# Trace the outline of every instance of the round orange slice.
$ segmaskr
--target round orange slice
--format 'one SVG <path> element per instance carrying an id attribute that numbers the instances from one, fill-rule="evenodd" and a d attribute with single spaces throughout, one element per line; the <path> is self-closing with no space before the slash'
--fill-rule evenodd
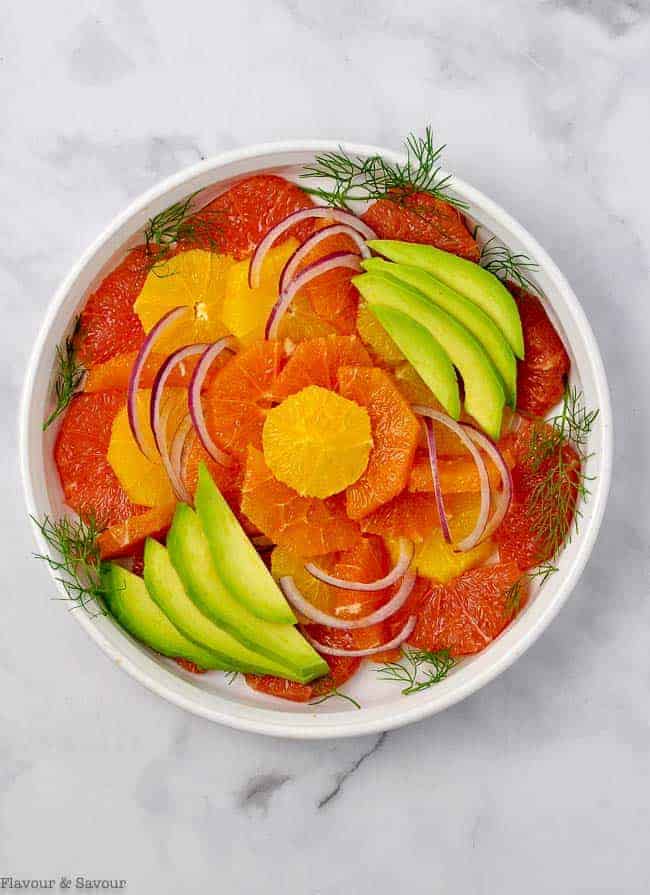
<path id="1" fill-rule="evenodd" d="M 325 498 L 340 492 L 359 479 L 367 465 L 373 443 L 368 412 L 357 404 L 321 386 L 311 385 L 292 395 L 267 413 L 263 431 L 263 446 L 265 461 L 277 479 L 292 488 L 302 496 Z"/>
<path id="2" fill-rule="evenodd" d="M 134 305 L 134 310 L 141 322 L 145 332 L 149 332 L 165 313 L 176 307 L 183 306 L 187 308 L 187 313 L 161 335 L 157 341 L 154 349 L 157 354 L 167 355 L 178 347 L 197 342 L 211 342 L 227 334 L 228 330 L 221 320 L 227 273 L 234 263 L 233 258 L 200 249 L 193 249 L 172 256 L 152 268 Z"/>

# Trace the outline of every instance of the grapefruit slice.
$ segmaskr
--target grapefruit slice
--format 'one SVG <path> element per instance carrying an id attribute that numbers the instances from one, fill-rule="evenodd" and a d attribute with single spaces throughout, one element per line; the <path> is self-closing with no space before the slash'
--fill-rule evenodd
<path id="1" fill-rule="evenodd" d="M 300 188 L 281 177 L 274 175 L 256 175 L 240 181 L 197 213 L 195 217 L 202 220 L 213 241 L 221 251 L 240 260 L 250 255 L 266 233 L 293 212 L 314 206 L 311 198 Z M 313 230 L 313 222 L 307 222 L 286 233 L 301 241 Z"/>
<path id="2" fill-rule="evenodd" d="M 397 196 L 393 199 L 382 199 L 371 205 L 362 218 L 381 238 L 429 244 L 473 261 L 479 262 L 480 248 L 469 232 L 459 211 L 449 203 L 424 193 L 416 192 L 406 196 Z"/>
<path id="3" fill-rule="evenodd" d="M 435 651 L 447 648 L 453 656 L 469 655 L 484 649 L 507 625 L 513 617 L 514 609 L 509 606 L 507 592 L 521 577 L 521 572 L 516 563 L 510 562 L 470 570 L 446 584 L 436 585 L 420 611 L 416 627 L 410 640 L 415 647 Z"/>
<path id="4" fill-rule="evenodd" d="M 346 494 L 347 514 L 353 519 L 360 519 L 397 496 L 406 487 L 420 432 L 420 425 L 388 374 L 379 368 L 367 367 L 341 367 L 338 372 L 340 393 L 345 397 L 355 401 L 367 409 L 371 421 L 374 444 L 367 467 L 360 479 L 348 488 Z"/>
<path id="5" fill-rule="evenodd" d="M 86 367 L 105 362 L 115 355 L 139 349 L 145 337 L 141 323 L 132 307 L 143 286 L 151 265 L 151 258 L 142 245 L 131 250 L 116 268 L 105 277 L 97 289 L 87 300 L 80 318 L 80 334 L 79 359 Z"/>
<path id="6" fill-rule="evenodd" d="M 520 314 L 524 339 L 524 359 L 517 362 L 517 409 L 524 413 L 539 417 L 546 415 L 562 398 L 570 365 L 569 357 L 559 336 L 547 314 L 539 298 L 510 282 L 506 284 L 514 297 Z"/>
<path id="7" fill-rule="evenodd" d="M 54 448 L 54 455 L 65 497 L 66 503 L 82 517 L 87 517 L 93 514 L 100 524 L 111 526 L 145 510 L 133 504 L 120 484 L 107 459 L 107 454 L 113 420 L 125 406 L 125 396 L 118 392 L 103 392 L 90 395 L 82 394 L 74 397 L 63 419 Z"/>
<path id="8" fill-rule="evenodd" d="M 301 556 L 309 557 L 346 549 L 354 544 L 359 536 L 358 526 L 346 516 L 343 495 L 322 500 L 310 497 L 302 497 L 292 489 L 275 478 L 265 462 L 262 453 L 250 446 L 247 453 L 241 509 L 254 525 L 276 544 L 289 548 Z"/>
<path id="9" fill-rule="evenodd" d="M 342 336 L 332 335 L 303 341 L 296 348 L 279 376 L 275 390 L 275 396 L 280 400 L 310 385 L 316 385 L 333 390 L 338 387 L 338 369 L 343 366 L 370 366 L 372 362 L 369 354 L 356 336 Z"/>

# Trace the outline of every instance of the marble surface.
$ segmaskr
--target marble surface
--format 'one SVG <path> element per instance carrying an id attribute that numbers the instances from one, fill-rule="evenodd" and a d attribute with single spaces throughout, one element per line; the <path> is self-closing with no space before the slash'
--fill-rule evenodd
<path id="1" fill-rule="evenodd" d="M 464 4 L 434 0 L 354 0 L 211 3 L 163 0 L 9 1 L 0 9 L 0 269 L 2 400 L 0 502 L 3 608 L 0 636 L 0 876 L 123 878 L 133 893 L 222 891 L 307 893 L 358 892 L 640 893 L 649 891 L 650 762 L 649 538 L 647 442 L 649 216 L 647 171 L 650 15 L 648 0 L 504 0 Z M 572 599 L 540 641 L 506 674 L 462 704 L 415 726 L 383 736 L 321 743 L 280 742 L 219 728 L 165 704 L 115 668 L 55 600 L 47 573 L 34 559 L 17 470 L 15 415 L 28 352 L 53 288 L 80 252 L 130 199 L 165 175 L 217 151 L 253 142 L 304 136 L 338 137 L 395 146 L 402 135 L 430 121 L 448 144 L 448 165 L 509 209 L 540 239 L 570 278 L 593 323 L 609 372 L 616 416 L 617 458 L 609 509 L 594 555 Z"/>

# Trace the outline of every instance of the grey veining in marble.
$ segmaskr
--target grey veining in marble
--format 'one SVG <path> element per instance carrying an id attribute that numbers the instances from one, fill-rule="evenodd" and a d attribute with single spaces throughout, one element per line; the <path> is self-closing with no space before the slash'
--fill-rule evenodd
<path id="1" fill-rule="evenodd" d="M 648 831 L 650 824 L 650 554 L 648 450 L 649 265 L 650 5 L 646 0 L 495 0 L 488 2 L 354 0 L 239 0 L 235 3 L 160 0 L 6 1 L 0 11 L 0 297 L 0 395 L 6 423 L 0 431 L 0 519 L 3 608 L 0 630 L 0 876 L 125 878 L 132 893 L 208 892 L 372 893 L 644 893 L 650 890 Z M 252 142 L 303 136 L 340 137 L 395 146 L 404 134 L 431 121 L 446 143 L 449 166 L 506 207 L 539 238 L 571 280 L 595 328 L 609 372 L 616 416 L 616 467 L 609 509 L 594 555 L 575 594 L 544 636 L 510 671 L 464 703 L 418 725 L 379 737 L 320 743 L 283 742 L 229 731 L 185 714 L 154 697 L 110 663 L 54 600 L 47 572 L 34 561 L 17 472 L 15 413 L 28 353 L 53 288 L 80 252 L 126 202 L 165 175 L 214 152 Z"/>

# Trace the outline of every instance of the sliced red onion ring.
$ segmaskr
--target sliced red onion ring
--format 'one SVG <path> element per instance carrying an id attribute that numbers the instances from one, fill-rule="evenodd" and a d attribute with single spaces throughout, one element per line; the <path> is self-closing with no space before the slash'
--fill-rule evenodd
<path id="1" fill-rule="evenodd" d="M 329 207 L 315 207 L 293 212 L 268 231 L 258 244 L 251 258 L 248 275 L 249 288 L 258 288 L 260 283 L 260 275 L 264 259 L 268 251 L 280 236 L 287 230 L 305 220 L 318 218 L 330 220 L 349 226 L 368 240 L 377 238 L 375 232 L 361 220 L 351 213 Z"/>
<path id="2" fill-rule="evenodd" d="M 213 460 L 224 466 L 231 466 L 234 461 L 215 444 L 208 431 L 205 421 L 202 407 L 201 392 L 205 378 L 212 364 L 224 349 L 231 349 L 232 341 L 230 337 L 225 337 L 206 347 L 191 377 L 189 388 L 189 409 L 196 431 L 203 446 Z"/>
<path id="3" fill-rule="evenodd" d="M 165 388 L 169 376 L 175 367 L 189 357 L 200 353 L 205 350 L 206 344 L 198 343 L 181 348 L 172 353 L 165 361 L 157 372 L 152 389 L 152 393 L 150 405 L 150 423 L 156 446 L 175 493 L 179 499 L 186 500 L 187 493 L 180 475 L 180 461 L 175 467 L 168 448 L 167 425 L 168 414 L 162 413 L 162 405 Z"/>
<path id="4" fill-rule="evenodd" d="M 469 436 L 488 456 L 497 468 L 501 476 L 502 488 L 496 495 L 494 512 L 483 533 L 482 540 L 487 539 L 500 525 L 510 505 L 513 488 L 510 469 L 499 449 L 488 437 L 470 425 L 463 424 L 463 427 Z"/>
<path id="5" fill-rule="evenodd" d="M 402 607 L 412 592 L 416 579 L 415 572 L 406 572 L 399 588 L 389 601 L 372 613 L 364 617 L 355 619 L 345 619 L 323 612 L 312 605 L 301 593 L 292 576 L 284 576 L 279 579 L 280 586 L 286 598 L 293 607 L 312 622 L 332 628 L 344 630 L 350 630 L 368 627 L 381 622 L 389 618 Z"/>
<path id="6" fill-rule="evenodd" d="M 271 339 L 276 338 L 279 324 L 287 309 L 295 296 L 303 286 L 312 280 L 329 271 L 338 268 L 349 268 L 358 272 L 361 268 L 359 256 L 352 253 L 335 252 L 317 261 L 303 269 L 290 283 L 285 292 L 281 293 L 268 318 L 265 329 L 265 339 Z"/>
<path id="7" fill-rule="evenodd" d="M 183 418 L 179 425 L 172 441 L 169 453 L 169 457 L 171 468 L 177 480 L 177 495 L 180 500 L 188 504 L 192 504 L 192 498 L 184 483 L 182 473 L 182 463 L 185 446 L 189 435 L 193 426 L 191 417 L 188 412 Z"/>
<path id="8" fill-rule="evenodd" d="M 366 258 L 371 257 L 371 252 L 362 236 L 353 228 L 345 224 L 337 224 L 320 229 L 309 238 L 294 252 L 285 265 L 280 277 L 279 286 L 280 295 L 285 291 L 296 273 L 302 262 L 318 244 L 327 239 L 336 235 L 345 235 L 354 241 L 359 249 L 361 257 Z"/>
<path id="9" fill-rule="evenodd" d="M 137 406 L 137 397 L 140 378 L 147 359 L 160 335 L 173 323 L 189 310 L 187 306 L 180 306 L 171 310 L 160 318 L 147 335 L 144 342 L 139 351 L 130 374 L 127 395 L 127 411 L 129 424 L 135 440 L 140 450 L 144 454 L 144 442 L 138 417 Z"/>
<path id="10" fill-rule="evenodd" d="M 455 546 L 459 552 L 467 552 L 478 544 L 481 540 L 487 523 L 490 507 L 490 483 L 485 463 L 479 451 L 463 426 L 444 414 L 437 411 L 432 408 L 421 405 L 412 405 L 413 411 L 417 414 L 435 420 L 445 426 L 456 435 L 470 453 L 477 467 L 479 477 L 481 501 L 478 517 L 474 528 L 470 534 Z"/>
<path id="11" fill-rule="evenodd" d="M 356 591 L 371 592 L 381 590 L 392 585 L 405 574 L 411 563 L 414 552 L 414 544 L 406 538 L 401 538 L 399 545 L 399 554 L 397 562 L 388 574 L 381 578 L 371 582 L 350 581 L 330 575 L 313 563 L 306 563 L 304 567 L 312 576 L 325 583 L 336 587 Z"/>
<path id="12" fill-rule="evenodd" d="M 416 615 L 411 615 L 399 633 L 389 641 L 376 647 L 358 650 L 347 650 L 342 648 L 332 647 L 321 643 L 313 638 L 303 629 L 302 633 L 315 649 L 322 654 L 327 655 L 349 657 L 365 657 L 392 649 L 400 645 L 407 640 L 414 628 L 416 623 Z"/>
<path id="13" fill-rule="evenodd" d="M 426 431 L 427 445 L 431 470 L 434 494 L 444 540 L 451 545 L 452 539 L 447 518 L 439 475 L 435 429 L 431 418 L 425 417 L 423 421 Z"/>

